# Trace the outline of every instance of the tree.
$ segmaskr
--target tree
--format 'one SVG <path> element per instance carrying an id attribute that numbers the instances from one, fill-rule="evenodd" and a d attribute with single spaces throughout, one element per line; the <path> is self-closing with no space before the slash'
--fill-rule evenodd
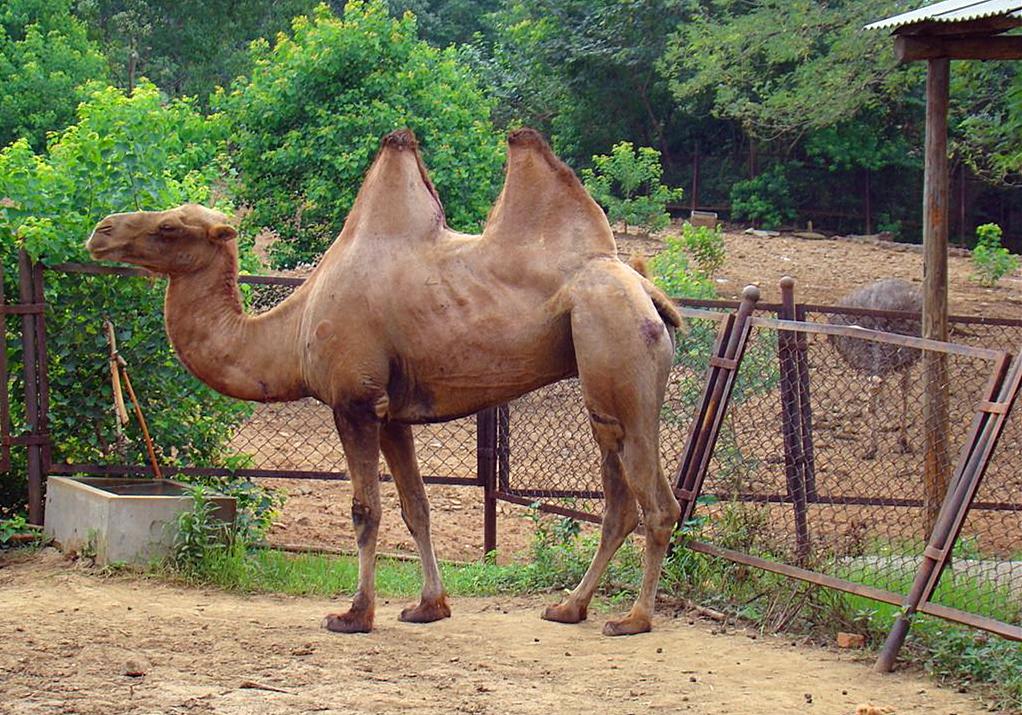
<path id="1" fill-rule="evenodd" d="M 683 105 L 709 98 L 715 115 L 736 121 L 754 138 L 769 141 L 798 135 L 807 130 L 828 127 L 853 120 L 866 110 L 882 111 L 902 108 L 907 84 L 919 68 L 899 68 L 890 49 L 890 38 L 882 33 L 864 33 L 861 26 L 899 7 L 894 0 L 841 0 L 825 3 L 814 0 L 763 0 L 751 4 L 742 0 L 723 0 L 705 6 L 677 29 L 659 65 L 676 99 Z"/>
<path id="2" fill-rule="evenodd" d="M 95 45 L 88 40 L 85 26 L 70 13 L 70 0 L 9 0 L 0 7 L 0 146 L 4 146 L 18 138 L 25 138 L 33 148 L 44 147 L 47 132 L 61 129 L 73 121 L 75 105 L 85 97 L 84 82 L 105 78 L 105 62 Z"/>
<path id="3" fill-rule="evenodd" d="M 665 186 L 660 182 L 662 171 L 659 152 L 649 147 L 641 147 L 636 150 L 630 142 L 620 142 L 614 146 L 611 154 L 593 156 L 593 169 L 584 169 L 582 174 L 586 189 L 591 193 L 594 199 L 604 207 L 611 222 L 623 222 L 626 234 L 629 224 L 639 227 L 647 233 L 667 226 L 671 220 L 666 208 L 668 202 L 680 199 L 682 191 Z"/>
<path id="4" fill-rule="evenodd" d="M 489 58 L 487 82 L 498 90 L 503 118 L 524 121 L 548 131 L 557 150 L 580 163 L 623 139 L 657 147 L 668 163 L 672 153 L 672 139 L 682 122 L 656 64 L 674 27 L 685 18 L 685 3 L 680 0 L 506 0 L 502 8 L 488 17 L 490 46 L 479 53 Z"/>
<path id="5" fill-rule="evenodd" d="M 954 146 L 973 172 L 991 184 L 1020 185 L 1022 180 L 1022 74 L 1018 70 L 1018 62 L 955 62 L 952 74 L 952 101 L 950 105 Z"/>
<path id="6" fill-rule="evenodd" d="M 203 105 L 215 87 L 226 84 L 250 69 L 247 47 L 254 39 L 273 36 L 288 27 L 292 17 L 310 12 L 316 6 L 316 0 L 144 0 L 79 0 L 78 11 L 89 23 L 92 33 L 108 50 L 112 74 L 120 85 L 130 90 L 142 75 L 173 96 L 195 96 Z"/>
<path id="7" fill-rule="evenodd" d="M 486 16 L 499 8 L 501 0 L 389 0 L 389 6 L 394 17 L 400 17 L 406 12 L 412 12 L 416 17 L 419 37 L 435 47 L 446 47 L 453 44 L 465 44 L 471 42 L 477 34 L 484 34 L 488 30 Z"/>
<path id="8" fill-rule="evenodd" d="M 486 97 L 472 73 L 458 59 L 455 49 L 440 51 L 417 39 L 415 17 L 391 18 L 384 3 L 352 1 L 340 19 L 323 5 L 309 18 L 295 18 L 292 37 L 281 36 L 272 48 L 267 42 L 254 43 L 252 80 L 239 82 L 217 101 L 230 125 L 232 156 L 239 175 L 238 198 L 252 207 L 249 224 L 276 229 L 282 239 L 273 246 L 273 257 L 280 266 L 315 260 L 338 234 L 383 134 L 407 126 L 415 131 L 452 226 L 467 230 L 479 229 L 497 192 L 504 153 L 500 137 L 488 119 L 494 102 Z"/>
<path id="9" fill-rule="evenodd" d="M 219 118 L 206 119 L 189 101 L 164 102 L 157 87 L 142 82 L 130 96 L 113 87 L 95 88 L 78 110 L 78 122 L 53 137 L 45 153 L 35 153 L 23 138 L 0 152 L 0 244 L 9 294 L 16 293 L 17 249 L 23 246 L 34 259 L 53 263 L 85 259 L 84 242 L 97 221 L 109 213 L 128 210 L 156 210 L 188 201 L 208 202 L 221 168 L 216 159 L 224 138 Z M 185 372 L 167 342 L 163 325 L 161 290 L 145 279 L 47 273 L 46 288 L 51 411 L 50 423 L 55 459 L 86 463 L 120 461 L 116 446 L 103 320 L 109 316 L 117 328 L 119 348 L 129 361 L 139 397 L 165 464 L 222 464 L 231 456 L 224 448 L 235 425 L 251 411 L 247 404 L 218 395 Z M 125 456 L 137 463 L 145 463 L 143 444 L 135 424 L 128 428 L 132 440 Z M 20 333 L 9 336 L 11 376 L 20 379 Z M 11 390 L 13 428 L 19 429 L 21 387 Z M 24 470 L 14 470 L 1 480 L 24 480 Z"/>

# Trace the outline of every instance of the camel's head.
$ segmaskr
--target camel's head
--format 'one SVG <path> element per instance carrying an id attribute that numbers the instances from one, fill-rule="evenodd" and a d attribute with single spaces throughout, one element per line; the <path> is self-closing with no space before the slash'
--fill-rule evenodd
<path id="1" fill-rule="evenodd" d="M 225 251 L 236 251 L 233 241 L 237 231 L 227 224 L 225 215 L 199 205 L 187 204 L 176 208 L 160 212 L 141 212 L 112 214 L 99 222 L 85 245 L 93 258 L 135 264 L 157 273 L 170 275 L 196 272 L 204 268 Z"/>

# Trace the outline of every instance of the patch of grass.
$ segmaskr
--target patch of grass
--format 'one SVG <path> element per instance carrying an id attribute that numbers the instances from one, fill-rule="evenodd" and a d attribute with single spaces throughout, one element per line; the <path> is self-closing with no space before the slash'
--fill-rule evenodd
<path id="1" fill-rule="evenodd" d="M 279 593 L 294 595 L 330 597 L 355 592 L 359 566 L 355 556 L 311 553 L 288 553 L 271 549 L 249 548 L 236 541 L 221 548 L 209 548 L 184 571 L 172 562 L 152 565 L 155 574 L 192 583 L 215 586 L 229 591 Z M 499 565 L 490 560 L 466 564 L 440 563 L 444 586 L 451 596 L 478 596 L 511 595 L 554 591 L 573 587 L 581 578 L 596 547 L 597 536 L 576 536 L 565 542 L 533 545 L 533 560 Z M 376 591 L 383 596 L 416 596 L 422 584 L 419 562 L 384 558 L 377 560 Z M 632 585 L 637 584 L 641 570 L 641 554 L 634 545 L 626 542 L 608 570 L 606 594 L 619 603 L 633 597 Z"/>

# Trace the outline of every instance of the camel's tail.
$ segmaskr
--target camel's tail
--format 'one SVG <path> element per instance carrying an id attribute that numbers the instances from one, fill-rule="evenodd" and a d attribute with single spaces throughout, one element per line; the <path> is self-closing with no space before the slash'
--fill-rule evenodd
<path id="1" fill-rule="evenodd" d="M 681 329 L 683 322 L 682 316 L 672 301 L 662 290 L 652 283 L 647 262 L 643 256 L 633 256 L 628 263 L 643 279 L 643 286 L 653 302 L 658 313 L 665 324 L 674 329 Z"/>

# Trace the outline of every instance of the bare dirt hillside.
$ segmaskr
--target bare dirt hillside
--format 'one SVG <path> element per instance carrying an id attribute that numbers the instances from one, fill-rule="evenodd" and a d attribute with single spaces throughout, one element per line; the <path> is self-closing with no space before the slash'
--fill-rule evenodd
<path id="1" fill-rule="evenodd" d="M 913 673 L 880 676 L 853 654 L 796 646 L 787 641 L 738 632 L 718 634 L 707 623 L 660 615 L 651 634 L 613 640 L 599 635 L 603 614 L 580 626 L 555 625 L 537 618 L 542 599 L 456 599 L 453 619 L 422 627 L 397 622 L 399 602 L 380 603 L 377 631 L 369 635 L 341 636 L 320 629 L 319 618 L 343 604 L 321 599 L 241 596 L 214 591 L 180 588 L 153 581 L 104 577 L 67 564 L 51 549 L 38 555 L 0 563 L 0 634 L 0 713 L 14 715 L 157 713 L 240 715 L 308 713 L 665 713 L 749 715 L 798 712 L 819 715 L 851 715 L 867 703 L 904 715 L 965 715 L 982 709 L 967 696 L 939 689 Z"/>
<path id="2" fill-rule="evenodd" d="M 727 258 L 724 268 L 717 277 L 719 297 L 737 299 L 745 285 L 754 284 L 761 286 L 764 300 L 772 302 L 779 300 L 778 280 L 786 274 L 797 280 L 797 298 L 802 302 L 829 304 L 857 288 L 879 279 L 895 277 L 922 284 L 922 253 L 915 247 L 895 243 L 875 244 L 850 240 L 825 239 L 809 240 L 789 236 L 761 237 L 729 231 L 725 236 Z M 969 257 L 953 255 L 949 257 L 949 300 L 951 312 L 957 314 L 1008 317 L 1022 317 L 1022 274 L 1003 279 L 996 289 L 983 288 L 973 281 Z M 640 254 L 650 256 L 661 250 L 664 243 L 659 239 L 645 239 L 619 235 L 617 239 L 620 253 L 624 255 Z"/>

